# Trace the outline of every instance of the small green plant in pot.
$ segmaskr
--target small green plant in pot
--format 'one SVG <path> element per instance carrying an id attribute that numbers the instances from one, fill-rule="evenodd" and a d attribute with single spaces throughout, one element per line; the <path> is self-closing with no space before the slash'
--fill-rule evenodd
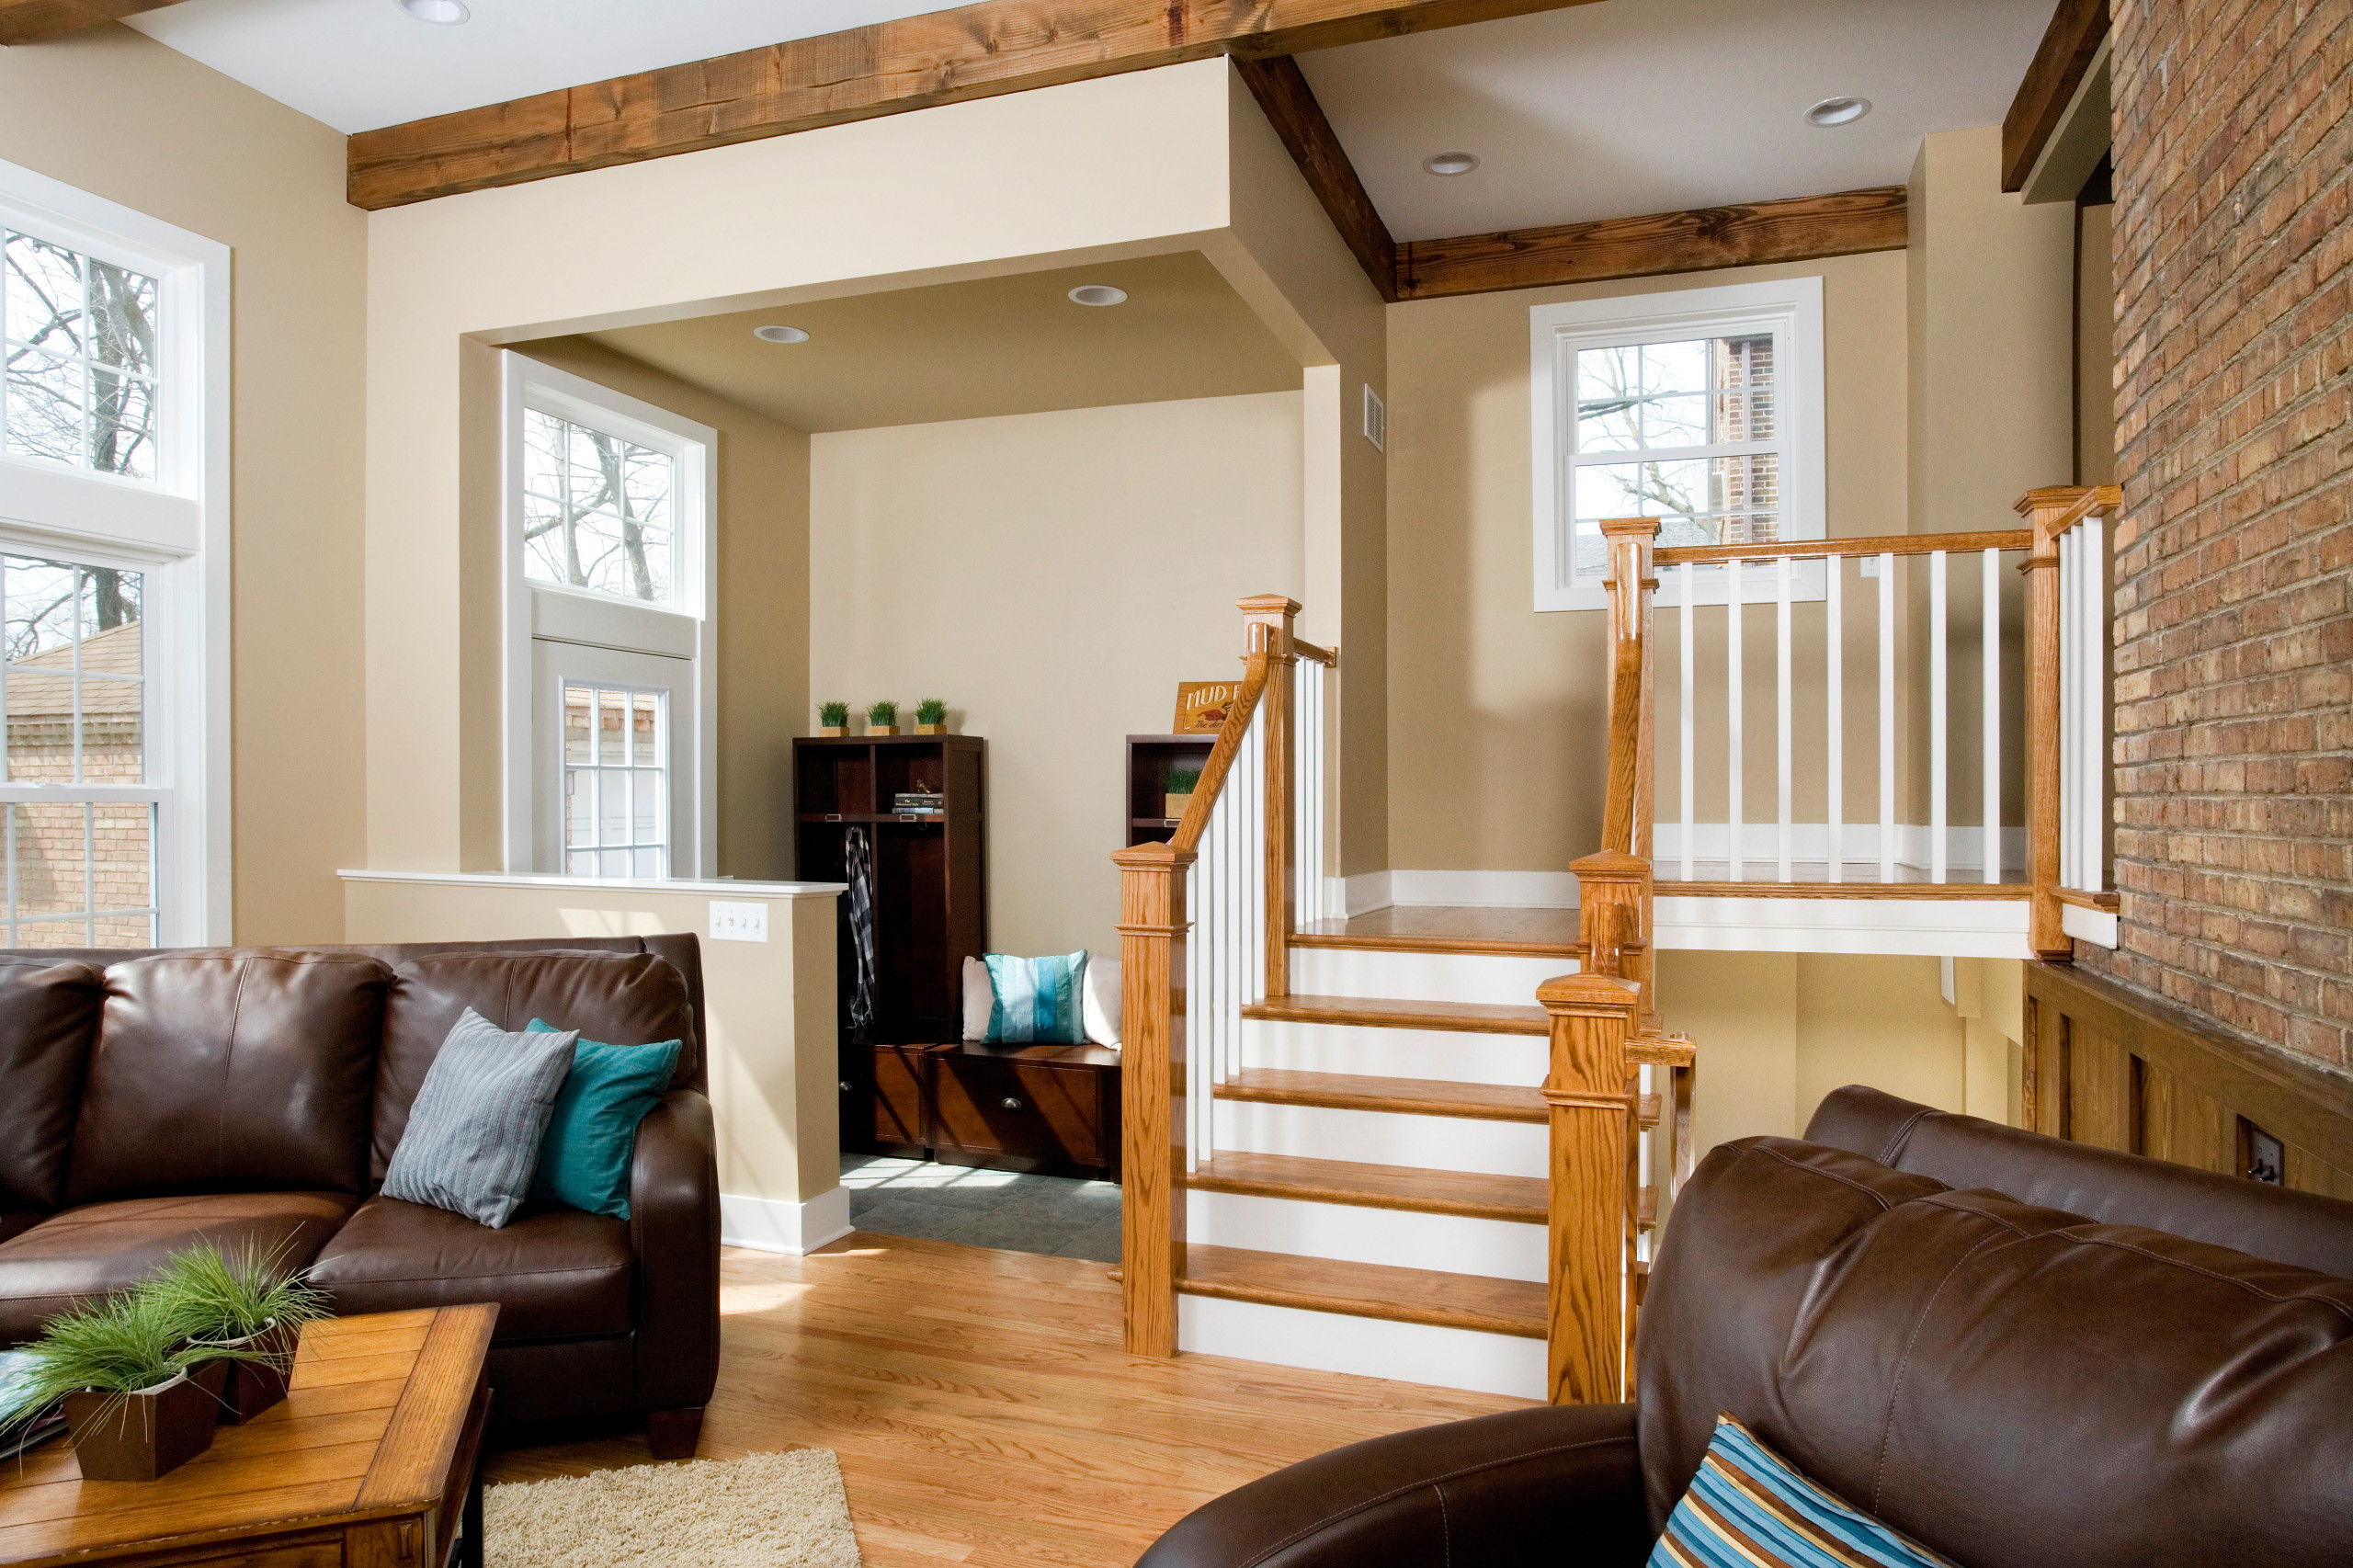
<path id="1" fill-rule="evenodd" d="M 921 699 L 916 708 L 915 732 L 918 734 L 943 734 L 947 733 L 947 706 L 944 699 Z"/>
<path id="2" fill-rule="evenodd" d="M 237 1354 L 228 1362 L 222 1420 L 239 1425 L 283 1399 L 303 1325 L 329 1316 L 326 1296 L 304 1283 L 300 1271 L 284 1266 L 282 1249 L 266 1253 L 250 1242 L 233 1253 L 208 1244 L 174 1255 L 164 1267 L 138 1289 L 171 1315 L 184 1340 L 194 1350 Z"/>
<path id="3" fill-rule="evenodd" d="M 825 737 L 841 737 L 847 735 L 849 720 L 849 706 L 847 701 L 826 701 L 819 705 L 819 735 Z"/>
<path id="4" fill-rule="evenodd" d="M 1183 817 L 1198 787 L 1203 770 L 1197 765 L 1183 765 L 1171 767 L 1167 773 L 1164 806 L 1165 819 L 1178 819 Z"/>
<path id="5" fill-rule="evenodd" d="M 222 1384 L 234 1354 L 186 1346 L 179 1318 L 168 1306 L 140 1291 L 74 1307 L 46 1324 L 42 1336 L 30 1346 L 18 1410 L 28 1415 L 62 1401 L 81 1474 L 86 1480 L 153 1481 L 209 1449 L 217 1425 Z"/>
<path id="6" fill-rule="evenodd" d="M 877 735 L 897 735 L 898 704 L 890 700 L 881 700 L 870 705 L 867 710 L 868 733 Z"/>

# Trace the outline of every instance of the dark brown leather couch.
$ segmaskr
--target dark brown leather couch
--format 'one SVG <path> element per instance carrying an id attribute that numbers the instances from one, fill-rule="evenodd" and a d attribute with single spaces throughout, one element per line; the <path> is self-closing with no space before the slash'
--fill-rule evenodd
<path id="1" fill-rule="evenodd" d="M 2312 1266 L 2353 1261 L 2353 1205 L 2094 1150 L 1849 1088 L 1827 1100 L 1802 1141 L 1759 1137 L 1719 1147 L 1692 1176 L 1668 1224 L 1640 1324 L 1634 1403 L 1522 1410 L 1360 1443 L 1280 1471 L 1194 1512 L 1146 1552 L 1139 1568 L 1427 1568 L 1640 1563 L 1699 1465 L 1719 1412 L 1731 1412 L 1818 1482 L 1967 1568 L 2353 1563 L 2353 1280 Z"/>
<path id="2" fill-rule="evenodd" d="M 130 1286 L 173 1252 L 199 1240 L 259 1245 L 303 1265 L 346 1314 L 490 1300 L 501 1307 L 488 1368 L 502 1424 L 642 1414 L 659 1453 L 690 1452 L 717 1373 L 718 1199 L 697 939 L 687 936 L 385 947 L 0 952 L 0 1346 L 21 1343 L 72 1301 Z M 533 1205 L 503 1229 L 376 1193 L 427 1067 L 467 1006 L 506 1030 L 537 1017 L 612 1042 L 684 1041 L 669 1092 L 639 1128 L 627 1220 Z"/>

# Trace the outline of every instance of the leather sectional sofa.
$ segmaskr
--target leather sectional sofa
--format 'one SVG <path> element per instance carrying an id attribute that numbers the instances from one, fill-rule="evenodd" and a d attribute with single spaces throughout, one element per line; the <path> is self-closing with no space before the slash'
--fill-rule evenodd
<path id="1" fill-rule="evenodd" d="M 1276 1472 L 1199 1508 L 1161 1537 L 1137 1568 L 1521 1568 L 1640 1564 L 1694 1474 L 1723 1411 L 1839 1496 L 1967 1568 L 2353 1562 L 2353 1204 L 2069 1143 L 1849 1087 L 1829 1097 L 1802 1141 L 1759 1137 L 1719 1147 L 1687 1185 L 1668 1224 L 1640 1320 L 1633 1403 L 1525 1409 L 1358 1443 Z"/>
<path id="2" fill-rule="evenodd" d="M 540 942 L 327 948 L 0 952 L 0 1346 L 23 1342 L 73 1300 L 130 1286 L 172 1252 L 205 1238 L 235 1247 L 250 1242 L 306 1265 L 345 1314 L 488 1301 L 501 1307 L 488 1364 L 495 1420 L 506 1425 L 640 1414 L 663 1457 L 690 1453 L 717 1374 L 718 1201 L 712 1117 L 707 1097 L 699 948 L 691 935 Z M 376 1193 L 417 1090 L 449 1028 L 468 1006 L 506 1030 L 539 1018 L 611 1042 L 684 1041 L 670 1090 L 638 1131 L 627 1220 L 535 1205 L 502 1229 Z"/>

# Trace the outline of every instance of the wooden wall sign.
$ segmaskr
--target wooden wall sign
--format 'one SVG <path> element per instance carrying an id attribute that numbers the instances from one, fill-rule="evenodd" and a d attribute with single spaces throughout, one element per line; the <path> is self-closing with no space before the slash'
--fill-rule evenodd
<path id="1" fill-rule="evenodd" d="M 1184 682 L 1179 685 L 1173 733 L 1180 734 L 1217 734 L 1224 723 L 1228 706 L 1241 696 L 1242 683 L 1232 681 L 1216 682 Z"/>

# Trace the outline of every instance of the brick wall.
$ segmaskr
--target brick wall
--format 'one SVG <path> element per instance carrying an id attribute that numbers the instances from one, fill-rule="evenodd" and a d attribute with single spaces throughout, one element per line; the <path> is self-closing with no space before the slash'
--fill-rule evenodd
<path id="1" fill-rule="evenodd" d="M 2114 51 L 2119 465 L 2127 513 L 2117 535 L 2117 881 L 2122 894 L 2123 948 L 2114 954 L 2078 944 L 2080 960 L 2260 1040 L 2353 1067 L 2353 450 L 2352 222 L 2353 0 L 2121 0 Z"/>

